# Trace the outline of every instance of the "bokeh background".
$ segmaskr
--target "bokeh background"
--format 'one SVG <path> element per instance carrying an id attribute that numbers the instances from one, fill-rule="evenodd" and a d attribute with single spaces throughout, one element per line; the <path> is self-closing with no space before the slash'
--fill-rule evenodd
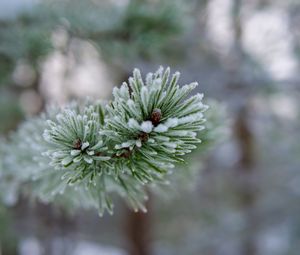
<path id="1" fill-rule="evenodd" d="M 300 0 L 294 0 L 57 0 L 0 0 L 0 136 L 9 136 L 25 118 L 39 114 L 47 104 L 64 104 L 71 100 L 89 97 L 108 99 L 114 86 L 127 79 L 134 67 L 139 67 L 143 73 L 156 70 L 160 64 L 182 72 L 182 83 L 196 81 L 200 83 L 198 90 L 205 93 L 206 97 L 219 102 L 219 114 L 222 120 L 220 124 L 226 131 L 220 133 L 219 141 L 205 155 L 200 151 L 192 156 L 189 167 L 194 169 L 192 177 L 184 180 L 170 192 L 153 194 L 148 203 L 149 213 L 131 213 L 121 201 L 116 203 L 115 215 L 99 218 L 96 212 L 79 210 L 70 214 L 54 206 L 31 201 L 27 198 L 8 191 L 0 205 L 0 255 L 182 255 L 299 255 L 300 245 L 300 123 L 299 117 L 300 101 Z"/>

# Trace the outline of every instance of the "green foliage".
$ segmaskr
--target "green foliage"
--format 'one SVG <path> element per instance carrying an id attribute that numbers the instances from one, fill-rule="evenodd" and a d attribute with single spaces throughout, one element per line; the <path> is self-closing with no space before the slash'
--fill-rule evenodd
<path id="1" fill-rule="evenodd" d="M 10 144 L 6 146 L 2 172 L 16 176 L 20 183 L 25 183 L 21 188 L 21 192 L 26 192 L 45 201 L 55 201 L 72 206 L 96 207 L 101 216 L 106 209 L 112 213 L 113 206 L 111 201 L 110 194 L 116 192 L 122 196 L 136 210 L 141 209 L 145 211 L 143 203 L 147 196 L 145 190 L 152 185 L 167 183 L 175 163 L 184 162 L 182 156 L 193 151 L 201 140 L 197 138 L 197 133 L 203 130 L 205 119 L 203 113 L 208 107 L 202 103 L 203 95 L 199 94 L 187 98 L 190 92 L 198 85 L 194 83 L 180 87 L 178 84 L 179 72 L 170 77 L 170 69 L 159 68 L 157 72 L 147 74 L 145 81 L 137 68 L 129 81 L 113 91 L 114 99 L 105 106 L 98 102 L 88 102 L 83 105 L 75 103 L 62 110 L 52 108 L 46 113 L 39 117 L 29 120 L 22 125 L 17 133 L 12 135 Z"/>
<path id="2" fill-rule="evenodd" d="M 16 102 L 17 98 L 13 95 L 11 93 L 7 93 L 3 88 L 1 89 L 0 90 L 0 120 L 1 118 L 0 127 L 0 134 L 6 133 L 11 130 L 16 128 L 16 127 L 19 122 L 19 121 L 23 119 L 23 114 L 21 108 Z"/>
<path id="3" fill-rule="evenodd" d="M 117 63 L 131 60 L 149 59 L 155 56 L 163 56 L 166 52 L 170 57 L 170 40 L 182 33 L 183 29 L 183 12 L 179 5 L 169 0 L 159 1 L 131 1 L 127 6 L 121 7 L 105 1 L 87 1 L 71 0 L 59 1 L 56 0 L 52 1 L 44 1 L 37 5 L 32 11 L 23 14 L 15 20 L 8 21 L 0 23 L 0 83 L 8 83 L 12 72 L 18 59 L 26 59 L 32 66 L 37 68 L 39 60 L 52 50 L 51 34 L 59 27 L 65 29 L 69 40 L 75 37 L 91 41 L 100 47 L 103 56 L 107 62 Z"/>
<path id="4" fill-rule="evenodd" d="M 176 2 L 163 0 L 165 1 L 154 2 L 146 1 L 132 1 L 127 8 L 120 23 L 120 31 L 127 39 L 127 47 L 134 49 L 145 58 L 150 58 L 158 52 L 162 53 L 168 48 L 172 39 L 183 32 L 184 24 L 183 18 L 184 14 L 182 10 Z"/>
<path id="5" fill-rule="evenodd" d="M 17 254 L 17 240 L 16 235 L 12 229 L 11 227 L 12 223 L 12 219 L 11 218 L 8 210 L 0 203 L 0 248 L 2 253 L 3 251 L 3 254 Z"/>

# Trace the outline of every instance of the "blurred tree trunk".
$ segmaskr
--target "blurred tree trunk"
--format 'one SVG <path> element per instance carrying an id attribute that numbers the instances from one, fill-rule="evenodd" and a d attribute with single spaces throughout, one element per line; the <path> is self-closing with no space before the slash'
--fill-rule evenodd
<path id="1" fill-rule="evenodd" d="M 127 209 L 126 235 L 127 237 L 129 248 L 129 255 L 152 255 L 151 246 L 152 245 L 151 240 L 151 199 L 149 194 L 149 199 L 146 204 L 146 207 L 148 211 L 147 213 L 141 212 L 134 212 L 131 210 Z"/>
<path id="2" fill-rule="evenodd" d="M 254 138 L 253 134 L 249 125 L 249 108 L 245 105 L 239 110 L 235 124 L 235 133 L 238 146 L 240 152 L 240 156 L 239 161 L 237 167 L 237 171 L 239 172 L 238 191 L 239 196 L 240 200 L 240 206 L 244 214 L 246 226 L 245 227 L 242 243 L 242 250 L 241 254 L 246 255 L 256 255 L 257 253 L 256 241 L 258 222 L 258 218 L 255 211 L 257 196 L 255 178 L 255 167 L 254 144 Z"/>
<path id="3" fill-rule="evenodd" d="M 250 109 L 248 102 L 249 100 L 248 86 L 243 76 L 243 72 L 242 68 L 247 59 L 244 51 L 242 42 L 243 34 L 243 27 L 241 15 L 243 0 L 233 0 L 232 5 L 232 13 L 233 37 L 232 54 L 233 60 L 231 84 L 233 88 L 239 89 L 240 94 L 244 95 L 243 101 L 238 103 L 236 110 L 236 115 L 234 128 L 234 132 L 240 156 L 236 169 L 238 173 L 237 183 L 237 191 L 239 196 L 240 202 L 239 206 L 244 214 L 245 226 L 244 232 L 242 236 L 242 246 L 241 255 L 256 255 L 258 254 L 256 242 L 258 223 L 258 218 L 255 212 L 257 197 L 255 178 L 256 173 L 255 168 L 255 160 L 254 137 L 249 123 L 250 119 L 249 117 Z"/>

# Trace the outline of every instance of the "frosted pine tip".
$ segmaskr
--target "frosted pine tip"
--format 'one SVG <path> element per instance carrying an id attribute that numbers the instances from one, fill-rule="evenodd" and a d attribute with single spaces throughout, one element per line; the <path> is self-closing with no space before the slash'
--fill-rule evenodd
<path id="1" fill-rule="evenodd" d="M 79 150 L 81 149 L 82 143 L 81 139 L 77 138 L 79 139 L 76 139 L 73 143 L 73 148 Z"/>
<path id="2" fill-rule="evenodd" d="M 160 123 L 162 115 L 161 112 L 161 110 L 157 108 L 155 108 L 151 114 L 151 115 L 150 119 L 153 125 L 156 126 Z"/>

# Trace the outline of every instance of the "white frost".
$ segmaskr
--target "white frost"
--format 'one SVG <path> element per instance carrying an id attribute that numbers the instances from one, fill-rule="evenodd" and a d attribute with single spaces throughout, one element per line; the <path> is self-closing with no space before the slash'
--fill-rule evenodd
<path id="1" fill-rule="evenodd" d="M 142 145 L 141 140 L 137 140 L 136 142 L 136 146 L 139 147 L 143 146 Z"/>
<path id="2" fill-rule="evenodd" d="M 158 126 L 154 128 L 154 131 L 159 133 L 164 132 L 166 132 L 168 129 L 168 127 L 162 124 L 159 124 Z"/>
<path id="3" fill-rule="evenodd" d="M 144 121 L 141 125 L 141 130 L 146 133 L 150 133 L 152 131 L 153 127 L 153 125 L 151 121 Z"/>
<path id="4" fill-rule="evenodd" d="M 121 148 L 125 148 L 130 147 L 133 143 L 133 141 L 127 141 L 129 142 L 124 142 L 121 144 Z"/>
<path id="5" fill-rule="evenodd" d="M 67 157 L 63 159 L 61 163 L 62 163 L 63 166 L 65 166 L 69 164 L 73 161 L 73 158 L 71 157 Z"/>
<path id="6" fill-rule="evenodd" d="M 126 97 L 128 94 L 128 87 L 126 83 L 124 82 L 121 87 L 120 89 L 120 93 L 122 97 Z"/>
<path id="7" fill-rule="evenodd" d="M 170 148 L 174 148 L 173 149 L 177 148 L 177 144 L 172 142 L 166 142 L 162 144 L 164 144 L 164 145 Z"/>
<path id="8" fill-rule="evenodd" d="M 178 119 L 176 118 L 170 118 L 163 124 L 169 128 L 174 127 L 178 125 Z"/>
<path id="9" fill-rule="evenodd" d="M 76 156 L 80 154 L 81 152 L 81 150 L 71 150 L 70 154 L 72 155 L 70 156 Z"/>
<path id="10" fill-rule="evenodd" d="M 128 124 L 130 128 L 139 130 L 140 128 L 139 124 L 138 123 L 136 120 L 131 118 L 130 120 L 129 118 Z"/>
<path id="11" fill-rule="evenodd" d="M 144 85 L 141 89 L 141 99 L 143 106 L 144 111 L 147 112 L 148 105 L 149 99 L 149 92 L 147 87 L 145 86 Z"/>
<path id="12" fill-rule="evenodd" d="M 190 123 L 203 119 L 203 117 L 204 117 L 202 113 L 195 113 L 197 114 L 192 114 L 188 116 L 181 118 L 178 120 L 178 124 L 181 124 Z"/>
<path id="13" fill-rule="evenodd" d="M 84 142 L 81 147 L 81 151 L 82 150 L 86 149 L 89 145 L 89 142 Z"/>
<path id="14" fill-rule="evenodd" d="M 133 107 L 135 106 L 135 104 L 133 100 L 132 99 L 128 99 L 130 100 L 127 100 L 127 105 Z"/>

